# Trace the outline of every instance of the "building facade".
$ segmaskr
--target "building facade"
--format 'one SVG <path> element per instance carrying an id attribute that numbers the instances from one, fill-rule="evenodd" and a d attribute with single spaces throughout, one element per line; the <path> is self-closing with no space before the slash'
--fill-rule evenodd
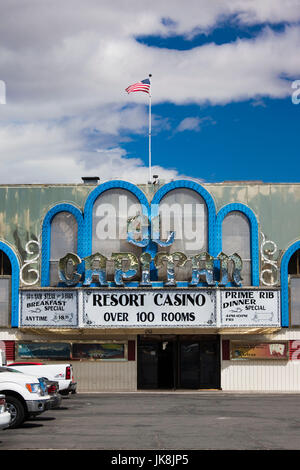
<path id="1" fill-rule="evenodd" d="M 240 391 L 300 391 L 300 385 L 300 266 L 300 184 L 269 184 L 258 182 L 227 182 L 209 185 L 185 179 L 138 186 L 121 180 L 101 182 L 88 180 L 76 185 L 0 185 L 0 341 L 8 359 L 27 361 L 35 360 L 72 362 L 79 391 L 131 391 L 147 389 L 216 389 Z"/>

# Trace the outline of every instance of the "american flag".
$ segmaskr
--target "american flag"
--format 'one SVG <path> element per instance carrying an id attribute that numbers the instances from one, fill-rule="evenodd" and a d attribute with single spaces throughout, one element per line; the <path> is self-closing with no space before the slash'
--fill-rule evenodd
<path id="1" fill-rule="evenodd" d="M 124 90 L 127 91 L 128 94 L 132 92 L 137 92 L 139 91 L 144 92 L 149 94 L 150 92 L 150 80 L 148 79 L 146 79 L 131 85 Z"/>

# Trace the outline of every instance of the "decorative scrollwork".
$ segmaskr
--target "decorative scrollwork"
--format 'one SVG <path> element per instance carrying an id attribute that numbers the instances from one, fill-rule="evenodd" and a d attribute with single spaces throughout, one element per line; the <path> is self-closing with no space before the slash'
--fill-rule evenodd
<path id="1" fill-rule="evenodd" d="M 279 278 L 278 255 L 279 255 L 278 248 L 275 242 L 266 239 L 265 235 L 261 232 L 262 241 L 260 246 L 261 260 L 261 270 L 260 279 L 262 283 L 267 286 L 275 286 L 278 282 Z M 277 255 L 277 259 L 273 259 L 275 255 Z M 269 280 L 266 279 L 266 274 L 269 278 Z"/>
<path id="2" fill-rule="evenodd" d="M 33 268 L 29 268 L 29 266 L 35 264 L 38 266 L 39 261 L 41 252 L 40 235 L 39 235 L 37 240 L 31 240 L 27 242 L 25 246 L 25 250 L 28 255 L 33 255 L 30 259 L 30 257 L 24 260 L 24 264 L 20 270 L 20 281 L 27 286 L 31 286 L 37 284 L 40 278 L 40 274 L 38 269 Z M 23 273 L 26 269 L 28 274 L 34 272 L 35 277 L 32 281 L 24 280 Z M 33 246 L 37 247 L 34 251 Z"/>

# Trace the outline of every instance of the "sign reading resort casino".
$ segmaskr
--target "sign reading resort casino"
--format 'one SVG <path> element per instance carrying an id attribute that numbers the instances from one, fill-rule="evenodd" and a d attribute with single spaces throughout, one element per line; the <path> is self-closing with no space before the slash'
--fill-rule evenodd
<path id="1" fill-rule="evenodd" d="M 85 291 L 83 302 L 83 321 L 85 325 L 108 328 L 117 327 L 146 328 L 162 327 L 209 327 L 216 326 L 217 319 L 216 310 L 216 294 L 215 290 L 201 290 L 201 292 L 192 290 L 188 292 L 182 291 L 168 292 L 163 290 L 153 291 L 106 292 L 100 291 Z"/>

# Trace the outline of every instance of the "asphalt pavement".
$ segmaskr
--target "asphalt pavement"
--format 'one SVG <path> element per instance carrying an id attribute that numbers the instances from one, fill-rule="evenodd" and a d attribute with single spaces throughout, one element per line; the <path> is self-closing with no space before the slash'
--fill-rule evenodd
<path id="1" fill-rule="evenodd" d="M 0 431 L 0 452 L 6 450 L 143 450 L 162 451 L 207 450 L 300 450 L 300 396 L 296 394 L 279 394 L 231 393 L 218 391 L 210 392 L 200 392 L 157 392 L 78 394 L 64 397 L 60 409 L 50 410 L 31 420 L 26 422 L 19 429 Z"/>

